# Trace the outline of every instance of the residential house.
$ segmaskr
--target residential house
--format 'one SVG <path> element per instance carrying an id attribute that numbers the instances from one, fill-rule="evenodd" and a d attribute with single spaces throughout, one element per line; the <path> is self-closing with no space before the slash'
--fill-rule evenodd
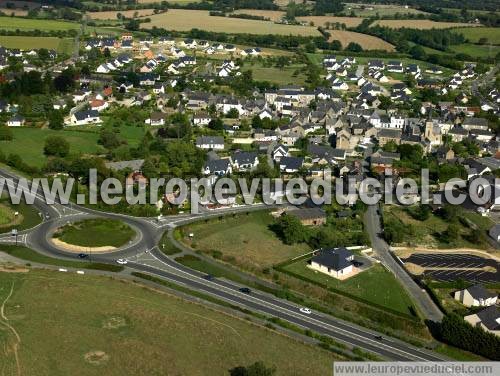
<path id="1" fill-rule="evenodd" d="M 480 327 L 484 330 L 493 334 L 500 336 L 500 310 L 495 306 L 490 306 L 474 314 L 470 315 L 464 317 L 464 320 L 468 322 L 473 326 Z"/>
<path id="2" fill-rule="evenodd" d="M 223 150 L 224 148 L 224 138 L 219 136 L 201 136 L 196 138 L 196 147 L 207 150 L 213 149 L 214 150 Z"/>
<path id="3" fill-rule="evenodd" d="M 16 114 L 7 120 L 7 126 L 10 127 L 20 127 L 24 125 L 25 121 L 24 117 L 18 114 Z"/>
<path id="4" fill-rule="evenodd" d="M 70 124 L 68 125 L 82 125 L 97 124 L 101 123 L 101 119 L 100 119 L 98 111 L 94 110 L 88 110 L 86 111 L 78 111 L 71 115 L 70 120 Z"/>
<path id="5" fill-rule="evenodd" d="M 315 208 L 309 208 L 297 209 L 291 210 L 286 212 L 286 214 L 294 217 L 300 220 L 301 223 L 306 226 L 317 226 L 326 224 L 327 216 L 325 212 L 322 209 L 314 207 Z"/>
<path id="6" fill-rule="evenodd" d="M 312 269 L 328 275 L 335 278 L 343 278 L 353 274 L 353 266 L 354 256 L 352 252 L 343 247 L 338 248 L 333 248 L 321 249 L 317 251 L 310 261 L 309 267 Z"/>
<path id="7" fill-rule="evenodd" d="M 485 289 L 483 285 L 477 284 L 455 292 L 454 295 L 454 299 L 460 301 L 464 305 L 468 307 L 477 306 L 488 306 L 495 305 L 497 301 L 497 294 L 489 291 Z"/>
<path id="8" fill-rule="evenodd" d="M 233 168 L 241 172 L 244 171 L 249 171 L 255 168 L 259 163 L 258 156 L 256 152 L 249 152 L 241 151 L 233 154 L 231 158 Z"/>
<path id="9" fill-rule="evenodd" d="M 295 173 L 299 171 L 303 164 L 303 158 L 298 157 L 294 157 L 287 156 L 283 157 L 282 157 L 279 163 L 280 171 L 287 173 Z"/>

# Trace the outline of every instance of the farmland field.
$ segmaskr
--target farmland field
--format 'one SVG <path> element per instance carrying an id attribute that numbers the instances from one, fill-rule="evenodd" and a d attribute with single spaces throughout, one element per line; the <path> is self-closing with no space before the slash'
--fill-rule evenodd
<path id="1" fill-rule="evenodd" d="M 23 9 L 14 9 L 4 8 L 0 8 L 0 11 L 4 13 L 5 15 L 10 16 L 13 14 L 15 15 L 13 16 L 26 16 L 28 13 L 28 11 Z"/>
<path id="2" fill-rule="evenodd" d="M 24 375 L 122 375 L 129 374 L 158 375 L 206 375 L 209 368 L 210 374 L 227 375 L 230 368 L 262 361 L 269 367 L 276 367 L 278 375 L 306 374 L 315 375 L 329 374 L 334 357 L 321 349 L 307 345 L 258 325 L 212 309 L 180 299 L 172 295 L 148 289 L 141 286 L 100 276 L 71 274 L 37 270 L 21 273 L 0 273 L 0 300 L 5 302 L 5 315 L 19 336 L 19 344 L 14 333 L 6 329 L 1 332 L 0 345 L 3 350 L 0 360 L 0 367 L 6 375 L 18 374 L 15 358 L 16 342 L 19 367 Z M 13 294 L 7 299 L 12 288 Z"/>
<path id="3" fill-rule="evenodd" d="M 209 16 L 209 11 L 195 10 L 171 9 L 166 13 L 151 16 L 151 22 L 142 24 L 141 27 L 148 29 L 153 27 L 164 28 L 168 30 L 187 31 L 196 28 L 209 31 L 231 33 L 271 34 L 313 36 L 319 36 L 320 34 L 314 27 L 304 26 L 275 24 L 274 22 L 223 17 L 217 17 Z"/>
<path id="4" fill-rule="evenodd" d="M 500 45 L 500 28 L 486 27 L 481 27 L 479 28 L 461 28 L 454 30 L 455 32 L 462 33 L 469 41 L 473 43 L 477 43 L 481 38 L 487 38 L 488 42 L 495 44 Z"/>
<path id="5" fill-rule="evenodd" d="M 384 26 L 395 29 L 400 28 L 411 28 L 425 30 L 434 28 L 437 29 L 453 28 L 458 27 L 476 27 L 481 25 L 468 24 L 466 23 L 440 22 L 437 22 L 429 20 L 376 20 L 371 26 L 379 25 Z"/>
<path id="6" fill-rule="evenodd" d="M 243 69 L 243 71 L 252 70 L 253 75 L 253 79 L 257 81 L 267 81 L 281 85 L 293 84 L 298 85 L 304 84 L 305 80 L 305 77 L 302 72 L 297 75 L 294 74 L 296 70 L 301 70 L 304 66 L 294 65 L 290 65 L 286 66 L 282 69 L 274 67 L 265 67 L 258 63 L 253 64 L 255 65 L 246 64 Z"/>
<path id="7" fill-rule="evenodd" d="M 68 38 L 46 37 L 13 36 L 0 36 L 0 45 L 7 48 L 13 48 L 26 49 L 24 50 L 39 48 L 53 49 L 61 53 L 68 53 L 71 49 L 73 45 L 73 40 Z"/>
<path id="8" fill-rule="evenodd" d="M 426 14 L 428 13 L 412 8 L 406 8 L 402 6 L 396 5 L 370 4 L 361 4 L 345 3 L 345 12 L 348 13 L 354 12 L 355 15 L 359 17 L 368 17 L 375 16 L 377 13 L 381 16 L 392 16 L 397 13 L 402 14 Z M 359 8 L 363 5 L 366 7 L 363 9 Z M 373 9 L 366 9 L 371 8 Z"/>
<path id="9" fill-rule="evenodd" d="M 363 49 L 368 50 L 379 50 L 394 51 L 395 49 L 393 45 L 385 41 L 380 38 L 360 33 L 349 31 L 331 30 L 327 30 L 331 35 L 329 41 L 339 40 L 344 48 L 350 43 L 353 42 L 360 44 Z"/>
<path id="10" fill-rule="evenodd" d="M 72 22 L 49 20 L 39 19 L 32 19 L 9 17 L 0 17 L 0 29 L 13 30 L 19 29 L 20 30 L 30 30 L 53 31 L 60 31 L 75 30 L 80 28 L 80 25 L 78 23 Z"/>
<path id="11" fill-rule="evenodd" d="M 117 20 L 117 14 L 120 13 L 124 16 L 128 18 L 132 18 L 136 12 L 138 15 L 138 17 L 144 17 L 149 16 L 154 14 L 154 9 L 139 9 L 137 10 L 115 11 L 90 12 L 87 13 L 92 19 L 97 20 Z"/>
<path id="12" fill-rule="evenodd" d="M 355 27 L 359 25 L 363 20 L 363 18 L 355 17 L 345 17 L 323 16 L 306 16 L 302 17 L 297 17 L 297 20 L 302 21 L 308 22 L 313 22 L 315 26 L 325 26 L 326 22 L 333 23 L 339 23 L 344 24 L 348 27 Z"/>
<path id="13" fill-rule="evenodd" d="M 244 14 L 258 16 L 268 18 L 273 21 L 279 21 L 285 14 L 285 12 L 281 11 L 266 10 L 248 9 L 238 9 L 233 12 L 235 14 Z"/>
<path id="14" fill-rule="evenodd" d="M 73 130 L 56 131 L 52 130 L 22 127 L 11 129 L 15 138 L 11 141 L 0 141 L 0 149 L 7 155 L 11 153 L 20 155 L 25 162 L 30 165 L 40 167 L 45 163 L 46 159 L 43 153 L 44 143 L 45 139 L 50 136 L 61 136 L 67 140 L 70 144 L 70 153 L 98 153 L 101 149 L 97 142 L 99 136 L 97 133 L 73 131 Z"/>
<path id="15" fill-rule="evenodd" d="M 473 57 L 495 57 L 500 51 L 500 46 L 495 45 L 491 46 L 487 45 L 462 44 L 460 45 L 454 45 L 449 47 L 455 52 L 467 54 Z"/>

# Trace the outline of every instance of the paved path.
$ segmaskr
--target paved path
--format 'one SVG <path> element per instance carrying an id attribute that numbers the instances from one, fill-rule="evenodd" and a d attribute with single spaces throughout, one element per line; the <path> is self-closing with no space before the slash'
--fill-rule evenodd
<path id="1" fill-rule="evenodd" d="M 389 245 L 382 239 L 380 235 L 382 231 L 380 223 L 380 217 L 377 211 L 377 207 L 372 205 L 368 207 L 364 217 L 364 223 L 370 237 L 373 249 L 384 266 L 393 273 L 402 284 L 426 319 L 437 322 L 441 321 L 443 314 L 431 299 L 426 292 L 421 289 L 418 285 L 408 274 L 404 269 L 391 255 Z"/>

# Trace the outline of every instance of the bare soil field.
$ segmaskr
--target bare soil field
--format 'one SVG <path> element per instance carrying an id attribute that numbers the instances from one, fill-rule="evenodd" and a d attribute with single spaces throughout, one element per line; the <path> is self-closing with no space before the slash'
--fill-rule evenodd
<path id="1" fill-rule="evenodd" d="M 362 46 L 363 49 L 368 50 L 377 50 L 394 51 L 395 49 L 393 45 L 385 41 L 380 38 L 360 33 L 348 31 L 328 30 L 331 35 L 329 41 L 339 40 L 344 48 L 350 43 L 353 42 L 357 43 Z"/>
<path id="2" fill-rule="evenodd" d="M 313 22 L 315 26 L 325 26 L 326 22 L 335 23 L 339 23 L 344 24 L 348 27 L 354 27 L 358 26 L 362 22 L 364 18 L 356 17 L 346 17 L 324 16 L 306 16 L 302 17 L 297 17 L 297 20 L 302 21 L 308 22 Z"/>
<path id="3" fill-rule="evenodd" d="M 137 11 L 139 17 L 146 17 L 154 14 L 154 9 L 140 9 L 138 10 L 114 11 L 90 12 L 86 13 L 89 17 L 95 20 L 117 20 L 117 14 L 120 13 L 124 16 L 128 18 L 132 18 Z"/>
<path id="4" fill-rule="evenodd" d="M 277 24 L 267 21 L 241 19 L 226 17 L 220 17 L 210 16 L 208 11 L 176 9 L 170 9 L 168 12 L 151 16 L 151 22 L 142 24 L 141 27 L 146 28 L 151 28 L 156 27 L 179 31 L 188 31 L 194 28 L 210 31 L 232 33 L 271 34 L 313 36 L 319 36 L 320 34 L 314 27 L 304 26 Z"/>
<path id="5" fill-rule="evenodd" d="M 442 22 L 437 22 L 429 20 L 377 20 L 370 26 L 377 26 L 375 25 L 384 26 L 395 29 L 404 27 L 407 28 L 411 28 L 424 30 L 431 29 L 442 29 L 458 27 L 476 27 L 482 25 L 464 23 Z"/>
<path id="6" fill-rule="evenodd" d="M 238 9 L 233 12 L 233 14 L 244 14 L 263 17 L 268 18 L 272 21 L 279 21 L 285 14 L 285 12 L 281 11 L 266 10 L 248 9 Z"/>
<path id="7" fill-rule="evenodd" d="M 14 16 L 26 16 L 28 13 L 28 11 L 23 9 L 14 9 L 4 8 L 0 8 L 0 11 L 6 15 L 10 16 L 10 15 L 14 14 Z"/>

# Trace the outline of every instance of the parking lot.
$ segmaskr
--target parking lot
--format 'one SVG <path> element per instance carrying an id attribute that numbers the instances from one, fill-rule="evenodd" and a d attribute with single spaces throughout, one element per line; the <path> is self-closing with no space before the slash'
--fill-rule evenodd
<path id="1" fill-rule="evenodd" d="M 488 283 L 500 282 L 499 263 L 492 259 L 483 258 L 475 255 L 461 254 L 437 254 L 415 253 L 402 261 L 406 263 L 412 263 L 426 269 L 423 275 L 438 281 L 450 281 L 462 279 L 466 281 Z"/>

